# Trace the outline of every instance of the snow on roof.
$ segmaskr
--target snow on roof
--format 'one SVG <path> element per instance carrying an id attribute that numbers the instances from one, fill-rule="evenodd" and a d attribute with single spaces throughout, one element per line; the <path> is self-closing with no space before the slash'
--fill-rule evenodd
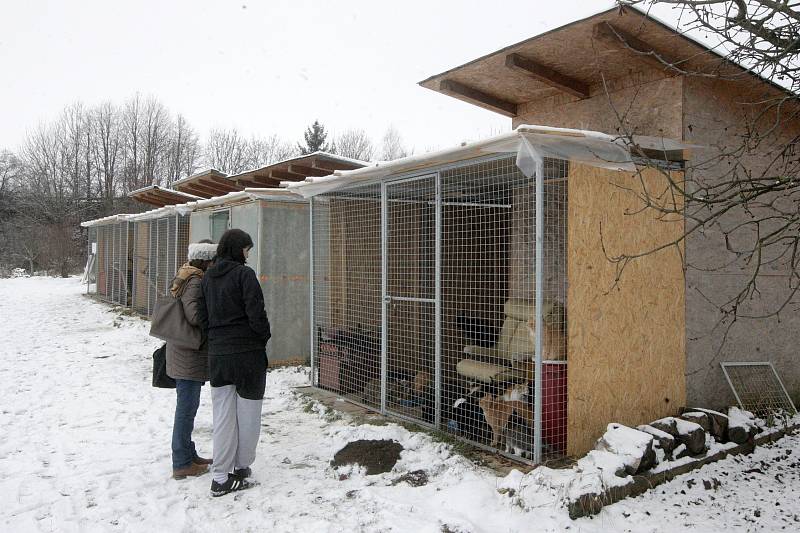
<path id="1" fill-rule="evenodd" d="M 286 159 L 273 162 L 263 166 L 243 171 L 227 177 L 233 179 L 243 175 L 272 168 L 281 165 L 308 158 L 317 158 L 340 162 L 362 167 L 369 166 L 369 162 L 359 160 L 322 151 L 317 151 L 303 155 L 292 156 Z"/>
<path id="2" fill-rule="evenodd" d="M 228 177 L 228 175 L 218 170 L 213 168 L 203 170 L 199 171 L 189 176 L 180 179 L 173 182 L 173 186 L 185 183 L 201 177 L 210 175 L 214 176 L 223 177 Z"/>
<path id="3" fill-rule="evenodd" d="M 338 189 L 359 181 L 374 180 L 476 158 L 494 153 L 518 153 L 518 166 L 525 158 L 530 165 L 543 157 L 553 157 L 615 170 L 635 171 L 635 166 L 628 149 L 621 138 L 594 131 L 534 125 L 520 125 L 513 131 L 493 137 L 434 152 L 411 156 L 387 162 L 379 162 L 360 169 L 335 172 L 325 177 L 310 177 L 301 182 L 282 182 L 281 186 L 307 197 Z M 645 148 L 668 150 L 682 150 L 691 146 L 675 140 L 640 136 L 633 139 L 635 143 Z"/>
<path id="4" fill-rule="evenodd" d="M 179 196 L 185 197 L 188 199 L 199 199 L 202 197 L 188 193 L 157 185 L 153 184 L 130 192 L 128 194 L 129 197 L 150 191 L 161 191 Z"/>
<path id="5" fill-rule="evenodd" d="M 292 191 L 282 188 L 247 188 L 242 191 L 233 192 L 220 196 L 181 204 L 170 207 L 182 215 L 193 211 L 217 206 L 256 200 L 300 202 L 306 201 L 302 196 Z"/>
<path id="6" fill-rule="evenodd" d="M 130 220 L 136 214 L 117 214 L 87 221 L 81 222 L 81 227 L 90 227 L 104 225 L 108 225 L 116 223 Z"/>
<path id="7" fill-rule="evenodd" d="M 259 200 L 293 202 L 306 202 L 305 198 L 295 192 L 282 188 L 247 188 L 242 191 L 232 192 L 221 196 L 208 199 L 200 199 L 182 204 L 170 205 L 136 214 L 117 214 L 93 220 L 82 222 L 81 227 L 87 227 L 112 224 L 123 221 L 139 221 L 150 220 L 173 215 L 185 215 L 199 209 L 247 201 Z"/>

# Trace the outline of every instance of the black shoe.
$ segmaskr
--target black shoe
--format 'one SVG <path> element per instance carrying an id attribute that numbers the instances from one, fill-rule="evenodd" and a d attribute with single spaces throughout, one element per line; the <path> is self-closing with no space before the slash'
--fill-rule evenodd
<path id="1" fill-rule="evenodd" d="M 221 484 L 214 481 L 212 481 L 211 490 L 211 497 L 217 497 L 225 495 L 231 492 L 243 490 L 247 489 L 253 486 L 250 482 L 234 474 L 229 474 L 226 482 Z"/>
<path id="2" fill-rule="evenodd" d="M 252 476 L 252 472 L 250 468 L 251 467 L 245 467 L 240 469 L 236 469 L 233 471 L 233 475 L 237 476 L 243 479 L 248 478 Z"/>

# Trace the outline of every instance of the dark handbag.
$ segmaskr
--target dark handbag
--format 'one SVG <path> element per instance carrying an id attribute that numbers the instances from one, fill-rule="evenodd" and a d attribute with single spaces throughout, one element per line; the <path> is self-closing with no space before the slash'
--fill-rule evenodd
<path id="1" fill-rule="evenodd" d="M 166 368 L 166 343 L 153 352 L 153 365 L 152 386 L 159 388 L 176 388 L 176 381 L 167 375 Z"/>
<path id="2" fill-rule="evenodd" d="M 169 295 L 158 298 L 155 305 L 151 322 L 150 335 L 161 339 L 174 345 L 194 350 L 198 350 L 203 344 L 201 329 L 190 325 L 185 316 L 181 299 Z"/>

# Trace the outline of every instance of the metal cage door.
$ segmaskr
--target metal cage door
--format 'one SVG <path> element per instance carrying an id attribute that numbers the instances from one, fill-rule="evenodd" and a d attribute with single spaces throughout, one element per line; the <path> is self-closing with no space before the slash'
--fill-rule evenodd
<path id="1" fill-rule="evenodd" d="M 381 410 L 428 425 L 438 426 L 440 420 L 439 397 L 440 355 L 438 290 L 439 284 L 439 242 L 440 212 L 438 198 L 438 175 L 434 174 L 385 183 L 382 197 L 383 301 Z"/>

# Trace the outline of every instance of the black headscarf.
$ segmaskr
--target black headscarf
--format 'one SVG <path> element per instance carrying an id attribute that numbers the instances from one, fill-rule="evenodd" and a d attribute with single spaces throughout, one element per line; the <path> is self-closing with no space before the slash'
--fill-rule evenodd
<path id="1" fill-rule="evenodd" d="M 244 249 L 253 247 L 253 242 L 249 234 L 240 229 L 230 229 L 223 234 L 220 240 L 217 250 L 217 260 L 228 259 L 245 264 Z"/>

